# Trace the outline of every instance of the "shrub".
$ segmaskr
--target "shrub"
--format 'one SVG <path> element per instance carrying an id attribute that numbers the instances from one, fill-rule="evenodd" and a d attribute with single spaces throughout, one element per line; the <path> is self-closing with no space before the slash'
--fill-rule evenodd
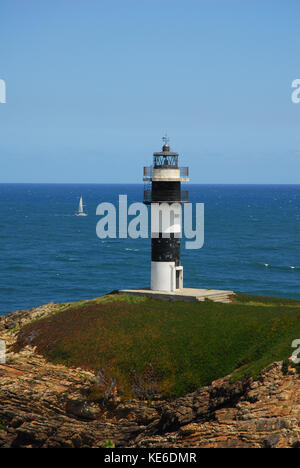
<path id="1" fill-rule="evenodd" d="M 289 362 L 286 360 L 284 360 L 282 364 L 282 371 L 283 375 L 287 375 L 289 370 Z"/>
<path id="2" fill-rule="evenodd" d="M 91 390 L 90 397 L 101 401 L 112 400 L 115 391 L 122 397 L 131 396 L 150 399 L 157 393 L 169 398 L 182 396 L 233 372 L 233 379 L 240 379 L 247 374 L 256 377 L 262 369 L 275 361 L 287 360 L 291 353 L 291 343 L 295 336 L 300 336 L 300 301 L 266 298 L 255 296 L 237 296 L 233 303 L 225 304 L 208 301 L 195 303 L 159 301 L 147 298 L 112 296 L 70 305 L 53 315 L 30 324 L 20 330 L 14 351 L 20 351 L 30 340 L 32 345 L 37 347 L 37 352 L 53 362 L 95 371 L 102 370 L 95 385 Z"/>

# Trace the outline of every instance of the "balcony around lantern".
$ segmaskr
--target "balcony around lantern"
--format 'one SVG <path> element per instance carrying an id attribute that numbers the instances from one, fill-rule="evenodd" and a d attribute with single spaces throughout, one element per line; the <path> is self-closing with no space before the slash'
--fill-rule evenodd
<path id="1" fill-rule="evenodd" d="M 145 166 L 144 169 L 144 174 L 143 181 L 172 181 L 189 182 L 189 167 L 181 167 L 163 166 L 157 167 L 149 166 Z"/>
<path id="2" fill-rule="evenodd" d="M 153 200 L 152 194 L 152 190 L 151 189 L 148 189 L 144 190 L 144 202 L 145 204 L 158 203 L 181 203 L 179 204 L 188 203 L 189 201 L 189 191 L 187 190 L 181 190 L 180 195 L 180 200 Z"/>

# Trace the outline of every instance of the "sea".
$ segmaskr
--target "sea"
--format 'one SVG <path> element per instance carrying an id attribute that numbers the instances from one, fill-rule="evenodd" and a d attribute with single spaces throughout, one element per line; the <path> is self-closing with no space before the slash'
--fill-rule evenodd
<path id="1" fill-rule="evenodd" d="M 144 288 L 150 284 L 151 239 L 98 239 L 95 228 L 100 218 L 96 213 L 97 206 L 103 202 L 114 203 L 117 213 L 119 195 L 128 195 L 128 204 L 143 201 L 143 184 L 0 184 L 0 316 L 12 311 L 31 308 L 51 302 L 70 302 L 98 297 L 116 289 L 127 288 Z M 185 287 L 228 289 L 244 293 L 300 299 L 300 185 L 190 185 L 184 188 L 189 189 L 189 198 L 192 203 L 205 203 L 204 246 L 197 250 L 187 250 L 182 239 L 182 261 Z M 87 218 L 74 216 L 81 194 L 88 214 Z"/>

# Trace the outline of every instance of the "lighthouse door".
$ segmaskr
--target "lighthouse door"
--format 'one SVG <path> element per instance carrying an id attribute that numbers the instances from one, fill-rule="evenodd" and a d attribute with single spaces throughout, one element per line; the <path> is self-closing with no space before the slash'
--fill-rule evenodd
<path id="1" fill-rule="evenodd" d="M 176 290 L 184 288 L 183 287 L 183 267 L 181 266 L 177 267 L 176 268 Z"/>
<path id="2" fill-rule="evenodd" d="M 180 287 L 180 270 L 176 270 L 176 289 L 179 289 Z"/>

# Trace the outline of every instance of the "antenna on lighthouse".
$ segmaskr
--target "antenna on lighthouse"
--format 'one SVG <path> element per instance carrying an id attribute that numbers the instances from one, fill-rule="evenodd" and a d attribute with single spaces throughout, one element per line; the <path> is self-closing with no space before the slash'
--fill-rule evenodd
<path id="1" fill-rule="evenodd" d="M 168 144 L 170 140 L 168 136 L 167 131 L 164 136 L 162 138 L 164 145 L 168 145 Z"/>

